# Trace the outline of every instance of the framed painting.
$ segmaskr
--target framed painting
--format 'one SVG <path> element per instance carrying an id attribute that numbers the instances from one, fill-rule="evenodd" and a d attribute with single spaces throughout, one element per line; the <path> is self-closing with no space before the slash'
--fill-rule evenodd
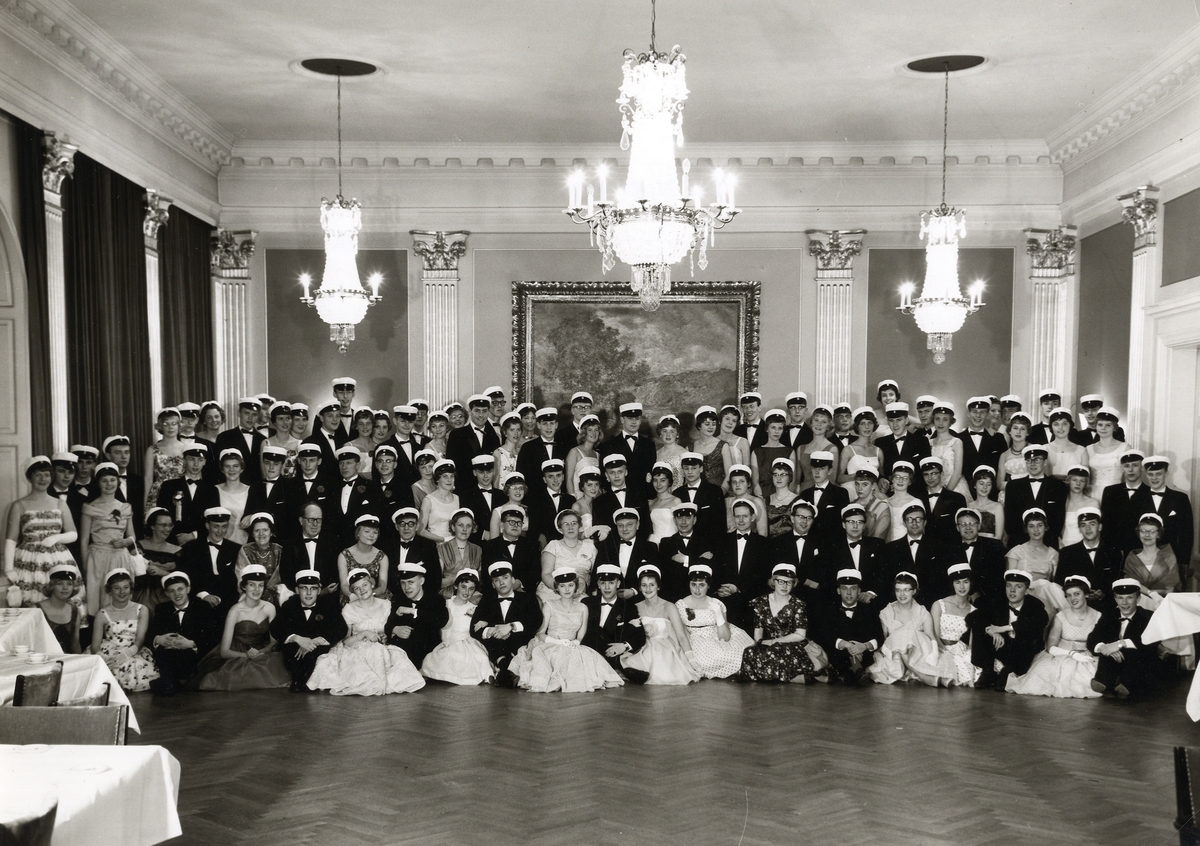
<path id="1" fill-rule="evenodd" d="M 569 411 L 570 397 L 577 390 L 590 391 L 604 430 L 612 427 L 620 403 L 640 401 L 650 424 L 666 413 L 676 413 L 687 432 L 697 406 L 736 403 L 741 392 L 758 387 L 760 282 L 677 282 L 656 311 L 645 311 L 626 282 L 516 282 L 512 284 L 513 403 L 524 401 Z"/>

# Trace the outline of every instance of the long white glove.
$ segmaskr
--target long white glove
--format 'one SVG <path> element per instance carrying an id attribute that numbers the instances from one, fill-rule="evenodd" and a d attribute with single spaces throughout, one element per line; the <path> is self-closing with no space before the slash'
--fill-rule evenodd
<path id="1" fill-rule="evenodd" d="M 1065 657 L 1071 655 L 1070 651 L 1059 646 L 1053 646 L 1047 650 L 1052 656 Z"/>
<path id="2" fill-rule="evenodd" d="M 50 548 L 57 544 L 68 544 L 74 542 L 78 537 L 78 533 L 74 531 L 70 531 L 48 536 L 42 539 L 41 544 L 44 548 Z"/>
<path id="3" fill-rule="evenodd" d="M 17 544 L 15 540 L 9 539 L 5 541 L 3 563 L 4 572 L 10 583 L 15 584 L 17 581 L 17 575 L 15 569 L 15 555 Z"/>

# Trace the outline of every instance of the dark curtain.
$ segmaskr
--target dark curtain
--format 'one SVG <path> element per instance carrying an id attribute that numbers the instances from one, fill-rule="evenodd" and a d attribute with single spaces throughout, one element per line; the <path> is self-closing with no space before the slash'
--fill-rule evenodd
<path id="1" fill-rule="evenodd" d="M 172 206 L 167 224 L 160 229 L 160 295 L 162 322 L 164 401 L 171 405 L 190 400 L 199 404 L 214 397 L 215 390 L 213 363 L 213 311 L 210 269 L 210 237 L 214 226 Z"/>
<path id="2" fill-rule="evenodd" d="M 47 249 L 44 194 L 42 184 L 42 171 L 44 160 L 43 131 L 15 117 L 11 117 L 16 130 L 16 149 L 19 238 L 24 260 L 27 283 L 28 325 L 30 352 L 30 405 L 32 429 L 32 448 L 34 454 L 48 454 L 52 451 L 51 396 L 47 291 Z"/>
<path id="3" fill-rule="evenodd" d="M 128 435 L 133 447 L 133 471 L 140 472 L 140 457 L 150 442 L 153 429 L 150 383 L 145 255 L 142 225 L 144 214 L 144 189 L 79 152 L 75 155 L 75 175 L 65 183 L 63 196 L 68 350 L 68 386 L 72 441 L 100 445 L 105 437 L 115 434 Z"/>

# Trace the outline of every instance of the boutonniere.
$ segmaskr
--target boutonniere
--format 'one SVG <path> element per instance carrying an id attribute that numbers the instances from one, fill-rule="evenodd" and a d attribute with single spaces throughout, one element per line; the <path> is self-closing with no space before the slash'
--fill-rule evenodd
<path id="1" fill-rule="evenodd" d="M 389 488 L 385 488 L 383 491 L 384 496 L 390 498 L 393 494 L 392 495 L 392 490 Z"/>
<path id="2" fill-rule="evenodd" d="M 360 484 L 356 486 L 355 490 L 357 494 L 361 495 L 366 492 L 365 486 Z"/>
<path id="3" fill-rule="evenodd" d="M 325 492 L 325 488 L 323 484 L 318 484 L 316 488 L 317 493 L 320 494 L 324 494 Z"/>
<path id="4" fill-rule="evenodd" d="M 318 613 L 314 615 L 314 617 L 315 621 L 319 622 L 323 621 L 323 615 L 319 613 Z"/>
<path id="5" fill-rule="evenodd" d="M 615 618 L 615 621 L 617 625 L 621 625 L 623 622 L 623 618 L 621 614 L 617 614 Z"/>

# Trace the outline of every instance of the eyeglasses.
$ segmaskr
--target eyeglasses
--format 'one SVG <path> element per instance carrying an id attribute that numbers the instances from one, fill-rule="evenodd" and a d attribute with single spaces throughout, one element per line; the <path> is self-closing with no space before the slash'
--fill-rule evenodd
<path id="1" fill-rule="evenodd" d="M 314 523 L 318 523 L 323 522 L 323 518 L 321 517 L 312 518 L 308 517 L 302 517 L 301 519 L 305 522 Z"/>

